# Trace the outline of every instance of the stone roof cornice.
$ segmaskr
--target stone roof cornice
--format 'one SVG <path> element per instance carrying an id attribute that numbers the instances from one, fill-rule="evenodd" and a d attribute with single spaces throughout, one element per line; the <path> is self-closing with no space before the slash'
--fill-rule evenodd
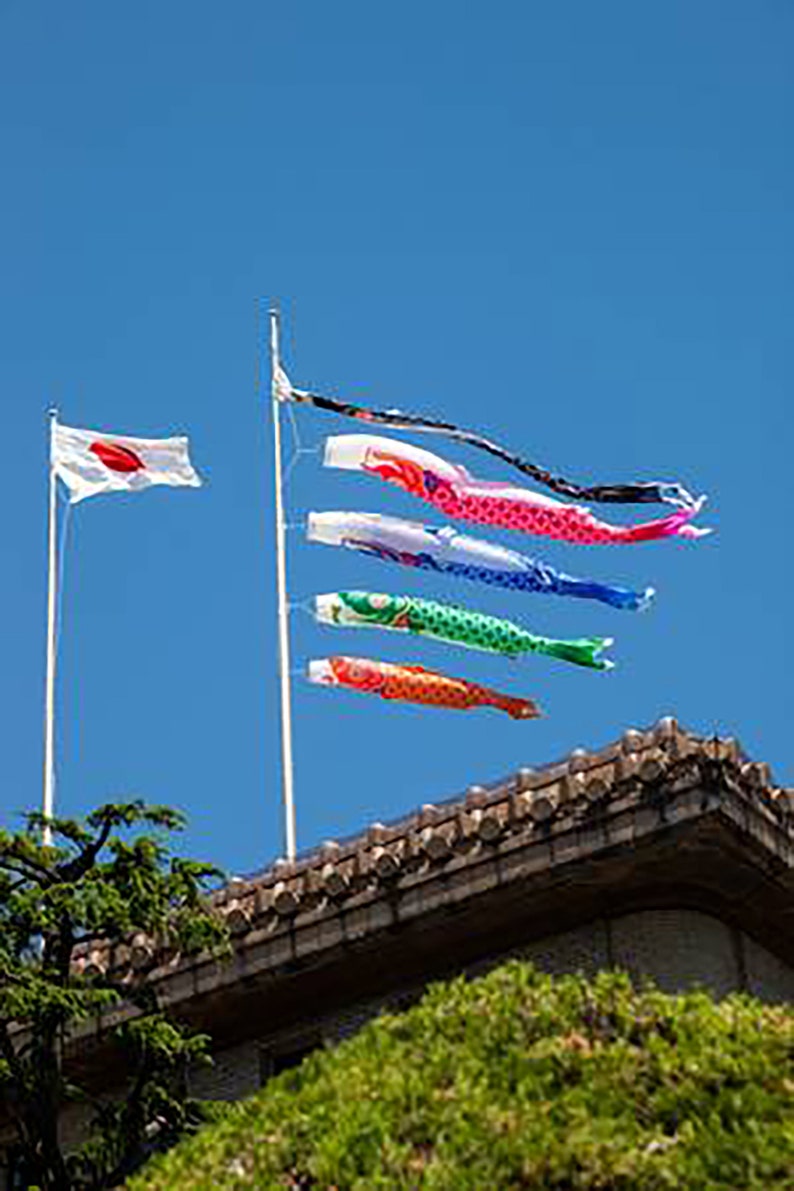
<path id="1" fill-rule="evenodd" d="M 568 860 L 587 855 L 586 836 L 614 844 L 620 842 L 620 817 L 631 837 L 643 828 L 657 832 L 681 819 L 680 793 L 695 789 L 715 791 L 712 807 L 761 841 L 790 866 L 794 861 L 794 791 L 773 785 L 768 765 L 748 760 L 734 739 L 699 737 L 680 728 L 675 720 L 667 717 L 645 731 L 630 729 L 617 741 L 594 753 L 577 748 L 564 760 L 536 770 L 525 768 L 490 786 L 472 785 L 461 798 L 428 805 L 392 824 L 373 823 L 361 833 L 342 842 L 328 841 L 292 862 L 280 860 L 258 875 L 231 881 L 212 898 L 218 912 L 225 917 L 237 948 L 247 939 L 268 937 L 309 919 L 316 922 L 378 898 L 404 895 L 441 873 L 453 874 L 537 843 L 546 845 L 547 864 L 560 862 L 556 841 L 568 840 Z M 154 941 L 140 935 L 112 954 L 102 946 L 77 958 L 80 966 L 127 970 L 131 980 L 144 971 L 155 981 L 166 980 L 179 969 L 207 963 L 208 957 L 165 954 Z"/>

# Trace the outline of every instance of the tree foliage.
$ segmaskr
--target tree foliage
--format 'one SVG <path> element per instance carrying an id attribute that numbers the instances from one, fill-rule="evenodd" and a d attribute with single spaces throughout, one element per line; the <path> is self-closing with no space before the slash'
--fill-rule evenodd
<path id="1" fill-rule="evenodd" d="M 435 986 L 419 1004 L 402 1015 L 381 1017 L 332 1051 L 319 1051 L 163 1157 L 154 1158 L 130 1184 L 135 1191 L 219 1191 L 247 1188 L 335 1191 L 515 1191 L 543 1188 L 549 1191 L 739 1191 L 794 1187 L 794 1015 L 789 1007 L 766 1007 L 741 994 L 717 1003 L 703 992 L 670 997 L 652 988 L 636 990 L 625 975 L 606 971 L 592 980 L 572 976 L 554 980 L 515 960 L 478 980 Z"/>
<path id="2" fill-rule="evenodd" d="M 171 855 L 166 834 L 184 826 L 179 812 L 138 802 L 102 805 L 82 822 L 71 819 L 48 820 L 53 842 L 42 843 L 44 822 L 41 814 L 28 814 L 21 832 L 0 831 L 0 1111 L 13 1130 L 25 1179 L 45 1191 L 104 1188 L 118 1184 L 154 1146 L 169 1143 L 196 1123 L 200 1113 L 187 1094 L 186 1071 L 206 1054 L 207 1039 L 191 1034 L 159 1012 L 149 973 L 165 951 L 194 951 L 223 942 L 224 930 L 205 897 L 206 886 L 221 875 L 212 866 Z M 124 1005 L 131 1009 L 109 1033 L 109 1041 L 118 1051 L 118 1070 L 124 1081 L 111 1101 L 95 1099 L 90 1086 L 75 1080 L 69 1047 L 79 1029 Z M 58 1127 L 65 1107 L 81 1102 L 90 1116 L 86 1138 L 75 1150 L 65 1154 Z M 92 953 L 99 950 L 108 962 L 90 963 Z M 131 943 L 138 937 L 139 945 L 133 964 Z M 155 947 L 140 946 L 142 939 L 155 940 Z"/>

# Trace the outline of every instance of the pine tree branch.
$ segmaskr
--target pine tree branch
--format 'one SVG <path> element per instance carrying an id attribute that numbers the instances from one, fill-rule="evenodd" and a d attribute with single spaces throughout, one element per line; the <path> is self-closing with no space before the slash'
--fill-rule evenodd
<path id="1" fill-rule="evenodd" d="M 0 871 L 12 873 L 21 878 L 23 882 L 31 881 L 39 885 L 50 885 L 55 883 L 55 877 L 45 868 L 20 857 L 14 857 L 0 854 Z M 18 864 L 26 867 L 16 867 Z"/>
<path id="2" fill-rule="evenodd" d="M 114 825 L 112 819 L 108 816 L 103 823 L 98 835 L 94 841 L 83 849 L 76 858 L 57 869 L 60 881 L 78 881 L 90 871 L 108 840 Z"/>

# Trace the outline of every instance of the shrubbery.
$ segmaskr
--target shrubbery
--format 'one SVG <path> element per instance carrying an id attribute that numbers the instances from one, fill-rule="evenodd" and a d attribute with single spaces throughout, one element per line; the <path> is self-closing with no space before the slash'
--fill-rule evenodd
<path id="1" fill-rule="evenodd" d="M 313 1054 L 298 1069 L 283 1073 L 252 1099 L 229 1108 L 220 1120 L 145 1169 L 132 1185 L 135 1189 L 308 1188 L 366 1191 L 424 1188 L 442 1191 L 509 1191 L 520 1188 L 687 1189 L 794 1188 L 794 1013 L 783 1007 L 769 1008 L 738 994 L 716 1004 L 706 993 L 669 996 L 650 988 L 637 992 L 623 974 L 551 979 L 522 962 L 510 962 L 480 979 L 435 986 L 417 1006 L 401 1015 L 380 1017 L 338 1048 Z"/>

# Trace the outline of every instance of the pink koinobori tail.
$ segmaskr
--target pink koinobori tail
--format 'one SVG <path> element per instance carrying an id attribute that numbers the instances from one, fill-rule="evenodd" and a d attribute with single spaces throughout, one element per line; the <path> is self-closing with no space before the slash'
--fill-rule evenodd
<path id="1" fill-rule="evenodd" d="M 705 498 L 701 497 L 692 508 L 683 508 L 663 518 L 629 526 L 612 525 L 597 519 L 586 506 L 564 503 L 509 483 L 479 480 L 471 476 L 463 467 L 449 462 L 431 452 L 400 441 L 373 435 L 343 435 L 329 437 L 326 442 L 324 465 L 375 475 L 428 502 L 448 517 L 583 544 L 628 543 L 672 537 L 695 539 L 710 533 L 710 529 L 694 527 L 690 522 L 703 506 Z"/>

